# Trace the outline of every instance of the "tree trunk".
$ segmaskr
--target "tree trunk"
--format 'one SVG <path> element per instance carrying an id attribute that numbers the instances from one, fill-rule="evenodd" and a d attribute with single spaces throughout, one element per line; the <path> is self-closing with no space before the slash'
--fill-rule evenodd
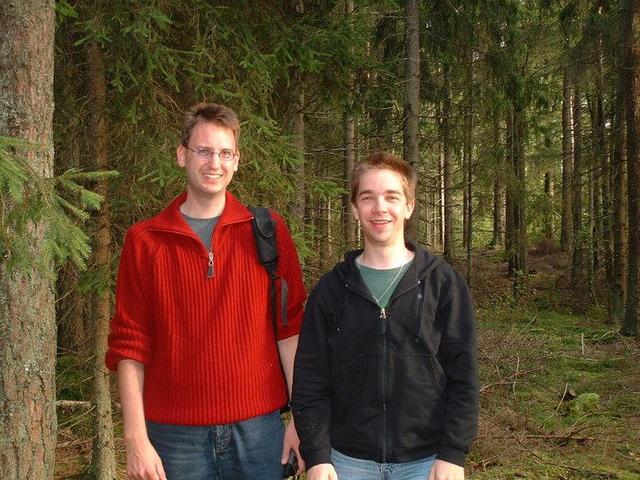
<path id="1" fill-rule="evenodd" d="M 565 70 L 563 77 L 562 127 L 563 134 L 562 139 L 562 205 L 561 228 L 561 247 L 566 251 L 571 253 L 573 249 L 573 217 L 572 213 L 573 191 L 572 185 L 573 179 L 573 159 L 572 155 L 573 149 L 572 121 L 571 90 L 569 73 Z"/>
<path id="2" fill-rule="evenodd" d="M 4 261 L 0 260 L 0 476 L 3 480 L 50 479 L 53 475 L 56 429 L 55 388 L 56 329 L 53 288 L 54 274 L 52 265 L 40 260 L 44 258 L 43 241 L 46 229 L 46 221 L 37 221 L 28 225 L 28 233 L 34 238 L 30 253 L 35 260 L 33 265 L 25 269 L 10 271 Z M 54 2 L 45 0 L 24 0 L 20 2 L 3 2 L 0 8 L 0 129 L 0 135 L 22 139 L 42 148 L 15 149 L 14 153 L 27 161 L 33 175 L 51 179 L 53 172 L 53 136 L 52 132 L 53 102 Z"/>
<path id="3" fill-rule="evenodd" d="M 293 128 L 296 144 L 298 158 L 296 164 L 293 168 L 293 173 L 297 182 L 296 194 L 291 203 L 289 209 L 290 216 L 295 225 L 295 230 L 304 234 L 305 226 L 306 201 L 305 160 L 305 136 L 304 102 L 305 96 L 302 90 L 302 75 L 296 73 L 295 78 L 295 83 L 299 89 L 295 97 Z"/>
<path id="4" fill-rule="evenodd" d="M 93 391 L 95 407 L 94 426 L 94 438 L 92 456 L 92 470 L 97 480 L 110 480 L 116 477 L 116 466 L 109 375 L 104 364 L 111 313 L 111 300 L 110 293 L 106 288 L 94 293 L 95 299 L 93 316 L 94 324 L 92 329 L 93 337 Z M 92 140 L 97 166 L 100 170 L 109 170 L 110 166 L 107 148 L 106 99 L 106 88 L 102 48 L 96 43 L 91 43 L 87 50 L 90 107 L 92 115 Z M 104 279 L 111 275 L 110 228 L 110 205 L 106 201 L 100 209 L 97 220 L 97 230 L 95 234 L 95 249 L 94 258 L 95 268 L 99 270 Z M 99 181 L 96 191 L 104 198 L 108 199 L 108 180 Z"/>
<path id="5" fill-rule="evenodd" d="M 514 274 L 514 293 L 519 295 L 525 278 L 528 273 L 527 268 L 527 260 L 526 205 L 525 161 L 524 152 L 525 130 L 524 113 L 513 106 L 507 122 L 508 130 L 507 139 L 512 181 L 510 181 L 507 191 L 507 229 L 509 264 L 509 272 Z"/>
<path id="6" fill-rule="evenodd" d="M 446 63 L 443 67 L 444 83 L 442 115 L 440 127 L 443 147 L 443 196 L 444 210 L 443 227 L 444 235 L 443 233 L 444 256 L 447 261 L 451 262 L 455 256 L 455 251 L 453 237 L 453 214 L 452 191 L 452 170 L 451 159 L 452 155 L 451 134 L 451 89 L 450 68 Z"/>
<path id="7" fill-rule="evenodd" d="M 467 101 L 465 106 L 464 129 L 464 138 L 463 153 L 465 169 L 465 194 L 466 200 L 465 205 L 466 209 L 465 213 L 466 223 L 465 235 L 466 259 L 467 266 L 466 271 L 466 279 L 469 286 L 473 287 L 472 270 L 473 264 L 472 257 L 473 245 L 472 241 L 473 235 L 473 191 L 472 187 L 473 181 L 473 130 L 474 126 L 473 121 L 473 103 L 474 99 L 473 94 L 474 70 L 473 59 L 474 53 L 473 49 L 468 49 L 467 54 L 467 82 L 468 88 Z"/>
<path id="8" fill-rule="evenodd" d="M 495 157 L 495 170 L 493 186 L 493 232 L 491 246 L 498 247 L 504 245 L 504 194 L 503 179 L 505 163 L 504 153 L 504 149 L 501 145 L 500 122 L 498 113 L 494 111 L 493 118 L 493 150 Z"/>
<path id="9" fill-rule="evenodd" d="M 573 193 L 572 211 L 573 217 L 573 247 L 571 277 L 571 284 L 573 288 L 583 288 L 585 279 L 584 262 L 584 235 L 582 221 L 582 141 L 581 118 L 581 94 L 577 83 L 574 88 L 573 105 L 573 140 L 574 144 L 573 159 L 573 179 L 572 183 Z"/>
<path id="10" fill-rule="evenodd" d="M 412 166 L 419 173 L 419 124 L 420 102 L 420 53 L 419 30 L 419 9 L 418 0 L 407 0 L 405 7 L 405 53 L 406 57 L 405 68 L 405 99 L 403 117 L 403 159 Z M 418 226 L 420 219 L 420 210 L 416 195 L 414 211 L 406 226 L 406 234 L 408 239 L 415 242 L 418 237 Z"/>
<path id="11" fill-rule="evenodd" d="M 342 197 L 343 227 L 344 231 L 344 239 L 347 245 L 347 250 L 355 247 L 355 222 L 351 210 L 350 194 L 351 178 L 354 165 L 355 129 L 355 122 L 353 114 L 353 98 L 354 78 L 353 73 L 350 73 L 347 95 L 347 99 L 343 121 L 344 125 L 344 138 L 345 148 L 344 165 L 345 193 Z M 349 22 L 354 9 L 354 4 L 353 0 L 345 0 L 345 15 Z"/>
<path id="12" fill-rule="evenodd" d="M 625 315 L 621 333 L 625 335 L 638 335 L 638 324 L 640 320 L 640 227 L 640 165 L 640 147 L 639 143 L 640 125 L 640 0 L 623 0 L 627 11 L 622 14 L 628 23 L 625 29 L 626 59 L 623 72 L 626 95 L 626 102 L 625 109 L 627 128 L 627 187 L 629 224 L 636 227 L 628 229 L 628 258 L 627 299 Z"/>
<path id="13" fill-rule="evenodd" d="M 554 192 L 553 191 L 553 184 L 552 175 L 551 171 L 546 171 L 544 178 L 544 191 L 547 202 L 548 207 L 545 211 L 544 216 L 543 234 L 546 239 L 553 239 L 553 220 L 552 209 Z"/>
<path id="14" fill-rule="evenodd" d="M 307 196 L 305 176 L 305 119 L 304 115 L 305 103 L 305 99 L 304 76 L 300 70 L 296 69 L 293 74 L 293 111 L 292 128 L 295 139 L 297 154 L 297 162 L 293 169 L 293 174 L 296 180 L 296 193 L 289 206 L 289 212 L 294 230 L 304 235 L 305 227 L 305 217 L 307 208 L 306 204 Z M 304 0 L 291 0 L 292 15 L 294 16 L 296 21 L 301 21 L 305 11 Z"/>
<path id="15" fill-rule="evenodd" d="M 513 165 L 515 153 L 513 116 L 513 112 L 509 111 L 506 115 L 505 156 L 505 169 L 508 173 L 507 185 L 505 195 L 505 249 L 508 259 L 508 274 L 515 274 L 514 258 L 513 251 L 515 243 L 514 224 L 514 210 L 515 198 L 517 191 L 515 183 L 515 175 L 513 169 Z"/>
<path id="16" fill-rule="evenodd" d="M 610 319 L 613 324 L 622 325 L 624 317 L 626 296 L 626 274 L 627 258 L 625 244 L 625 232 L 626 228 L 625 215 L 625 166 L 624 155 L 625 145 L 624 112 L 625 102 L 624 98 L 625 94 L 623 78 L 620 76 L 617 83 L 614 122 L 612 133 L 613 138 L 612 159 L 611 163 L 613 192 L 613 280 L 611 294 L 611 302 Z"/>
<path id="17" fill-rule="evenodd" d="M 605 125 L 605 119 L 603 95 L 604 86 L 603 77 L 603 65 L 602 38 L 598 39 L 598 56 L 596 76 L 596 117 L 595 140 L 596 155 L 600 170 L 599 183 L 600 200 L 598 210 L 597 237 L 600 243 L 599 250 L 605 265 L 606 277 L 609 284 L 613 284 L 613 276 L 611 234 L 612 223 L 611 218 L 610 163 L 607 155 Z"/>

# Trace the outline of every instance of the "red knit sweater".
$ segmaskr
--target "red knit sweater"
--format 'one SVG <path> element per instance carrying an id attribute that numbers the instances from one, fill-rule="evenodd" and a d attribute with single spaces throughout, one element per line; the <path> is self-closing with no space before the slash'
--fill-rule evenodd
<path id="1" fill-rule="evenodd" d="M 228 192 L 225 208 L 214 231 L 212 242 L 213 274 L 209 279 L 209 252 L 181 216 L 179 209 L 187 194 L 181 195 L 156 217 L 136 224 L 127 231 L 120 262 L 116 294 L 116 311 L 111 323 L 106 364 L 113 371 L 121 359 L 137 360 L 145 365 L 144 406 L 146 420 L 183 425 L 202 425 L 231 423 L 276 410 L 287 403 L 288 395 L 279 362 L 268 298 L 269 280 L 266 271 L 259 261 L 251 224 L 252 213 Z M 277 224 L 276 235 L 280 254 L 279 275 L 288 282 L 288 327 L 278 326 L 278 340 L 298 334 L 300 326 L 305 295 L 298 258 L 293 242 L 282 218 L 272 212 Z"/>

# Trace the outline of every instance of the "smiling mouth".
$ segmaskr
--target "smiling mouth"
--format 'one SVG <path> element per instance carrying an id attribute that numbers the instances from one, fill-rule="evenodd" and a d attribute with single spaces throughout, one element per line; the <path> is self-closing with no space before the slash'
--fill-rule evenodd
<path id="1" fill-rule="evenodd" d="M 213 180 L 217 179 L 222 178 L 222 174 L 205 174 L 207 173 L 203 174 L 203 177 L 208 180 Z"/>

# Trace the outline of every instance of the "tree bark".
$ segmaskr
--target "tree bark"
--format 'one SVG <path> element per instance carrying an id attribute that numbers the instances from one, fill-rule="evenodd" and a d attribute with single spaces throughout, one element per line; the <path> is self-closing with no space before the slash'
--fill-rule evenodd
<path id="1" fill-rule="evenodd" d="M 344 238 L 348 249 L 355 247 L 355 222 L 351 210 L 350 203 L 350 191 L 352 172 L 354 165 L 355 129 L 355 122 L 353 114 L 353 98 L 354 78 L 353 73 L 350 73 L 347 95 L 347 99 L 343 121 L 344 125 L 344 140 L 345 146 L 344 165 L 345 193 L 342 197 L 343 227 L 344 231 Z M 354 4 L 353 0 L 345 0 L 345 15 L 349 21 L 354 9 Z"/>
<path id="2" fill-rule="evenodd" d="M 584 235 L 582 221 L 582 140 L 581 117 L 581 94 L 577 84 L 574 86 L 573 105 L 573 141 L 574 145 L 573 154 L 573 178 L 572 182 L 573 196 L 572 206 L 573 224 L 573 247 L 571 277 L 571 284 L 573 288 L 583 288 L 585 279 L 584 260 Z"/>
<path id="3" fill-rule="evenodd" d="M 469 286 L 473 286 L 472 272 L 473 262 L 472 256 L 473 248 L 473 191 L 472 187 L 473 181 L 473 103 L 474 99 L 473 95 L 474 69 L 473 59 L 474 53 L 470 47 L 467 51 L 467 84 L 468 88 L 467 101 L 465 107 L 464 130 L 464 140 L 463 151 L 465 170 L 465 198 L 466 196 L 465 209 L 466 226 L 465 233 L 466 261 L 466 279 Z"/>
<path id="4" fill-rule="evenodd" d="M 553 197 L 554 195 L 553 188 L 552 171 L 546 171 L 544 178 L 544 189 L 545 197 L 548 203 L 549 208 L 546 209 L 544 215 L 544 220 L 543 233 L 546 239 L 553 239 L 553 218 L 551 210 L 551 206 L 553 203 Z"/>
<path id="5" fill-rule="evenodd" d="M 611 168 L 607 153 L 606 142 L 604 105 L 603 96 L 604 85 L 603 76 L 603 63 L 602 38 L 598 38 L 598 57 L 596 75 L 596 113 L 595 142 L 596 154 L 600 169 L 599 182 L 600 201 L 598 207 L 597 237 L 600 243 L 599 252 L 604 262 L 607 280 L 609 284 L 613 283 L 612 249 L 610 232 L 612 227 L 611 217 L 612 213 L 611 209 L 610 172 Z"/>
<path id="6" fill-rule="evenodd" d="M 111 314 L 111 297 L 108 289 L 104 288 L 94 293 L 95 297 L 93 317 L 93 392 L 96 408 L 94 416 L 94 437 L 92 455 L 92 470 L 97 480 L 110 480 L 116 477 L 116 465 L 109 376 L 104 363 L 107 346 L 107 339 Z M 106 87 L 103 54 L 101 47 L 96 43 L 90 43 L 87 49 L 87 59 L 90 106 L 92 117 L 91 125 L 94 153 L 99 170 L 110 170 L 107 142 L 108 138 L 106 119 Z M 111 227 L 109 202 L 104 202 L 98 214 L 94 256 L 95 268 L 99 270 L 104 278 L 109 278 L 111 271 L 110 231 Z M 99 181 L 96 190 L 103 198 L 108 199 L 108 180 Z"/>
<path id="7" fill-rule="evenodd" d="M 561 229 L 561 247 L 566 251 L 571 253 L 573 249 L 573 217 L 572 213 L 573 191 L 572 185 L 573 179 L 573 159 L 572 155 L 573 149 L 572 121 L 571 90 L 569 74 L 566 69 L 563 75 L 562 129 L 562 204 Z"/>
<path id="8" fill-rule="evenodd" d="M 443 233 L 444 256 L 447 261 L 451 262 L 455 256 L 455 252 L 453 236 L 453 214 L 452 191 L 452 175 L 451 154 L 452 150 L 451 139 L 451 88 L 450 69 L 448 65 L 444 63 L 443 70 L 444 80 L 443 103 L 440 131 L 443 145 L 443 188 L 444 192 L 443 197 L 444 204 Z"/>
<path id="9" fill-rule="evenodd" d="M 406 57 L 405 68 L 405 99 L 403 117 L 403 159 L 412 166 L 419 173 L 419 124 L 420 102 L 420 53 L 419 30 L 419 18 L 420 14 L 418 0 L 407 0 L 405 7 L 405 53 Z M 416 194 L 414 211 L 406 226 L 406 235 L 408 239 L 415 242 L 418 237 L 418 226 L 420 219 L 420 209 L 417 201 L 418 197 Z"/>
<path id="10" fill-rule="evenodd" d="M 504 155 L 504 149 L 501 145 L 500 122 L 498 112 L 494 112 L 493 117 L 493 150 L 495 157 L 495 172 L 493 186 L 493 232 L 491 246 L 496 247 L 504 245 L 504 190 L 502 177 L 504 173 L 505 160 Z"/>
<path id="11" fill-rule="evenodd" d="M 507 236 L 508 242 L 507 246 L 509 258 L 508 267 L 510 273 L 514 275 L 514 293 L 519 294 L 523 285 L 524 278 L 528 274 L 527 267 L 526 204 L 525 160 L 524 153 L 525 129 L 524 112 L 513 106 L 507 120 L 508 132 L 507 136 L 508 142 L 508 148 L 512 180 L 507 190 Z"/>
<path id="12" fill-rule="evenodd" d="M 628 257 L 627 298 L 625 315 L 621 334 L 638 336 L 638 324 L 640 320 L 640 228 L 637 227 L 640 223 L 640 147 L 639 143 L 640 125 L 640 0 L 623 0 L 624 6 L 622 18 L 626 18 L 627 25 L 624 31 L 626 35 L 626 59 L 623 73 L 626 95 L 626 102 L 625 109 L 627 129 L 627 188 L 629 225 L 637 226 L 628 230 Z"/>
<path id="13" fill-rule="evenodd" d="M 35 262 L 27 269 L 10 271 L 4 260 L 0 260 L 0 478 L 7 480 L 50 479 L 53 475 L 56 429 L 55 387 L 56 330 L 53 289 L 54 273 L 52 264 L 41 260 L 46 257 L 43 248 L 47 220 L 30 223 L 27 233 L 33 237 L 31 256 Z M 3 2 L 0 8 L 0 119 L 0 135 L 22 139 L 41 148 L 15 148 L 14 154 L 26 159 L 33 175 L 51 179 L 53 172 L 53 136 L 52 132 L 53 102 L 54 2 L 49 0 L 24 0 L 20 2 Z"/>
<path id="14" fill-rule="evenodd" d="M 625 145 L 624 112 L 625 102 L 624 98 L 625 94 L 623 79 L 620 74 L 617 84 L 614 118 L 614 123 L 612 131 L 613 140 L 611 168 L 612 172 L 613 200 L 613 229 L 612 233 L 613 253 L 613 280 L 611 294 L 610 321 L 615 324 L 622 325 L 624 317 L 626 296 L 626 274 L 627 260 L 625 240 L 626 225 L 625 204 L 625 164 L 624 155 Z"/>

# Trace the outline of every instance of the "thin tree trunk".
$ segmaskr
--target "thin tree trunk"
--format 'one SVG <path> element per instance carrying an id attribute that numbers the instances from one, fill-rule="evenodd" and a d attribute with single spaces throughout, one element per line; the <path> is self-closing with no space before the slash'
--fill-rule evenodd
<path id="1" fill-rule="evenodd" d="M 0 475 L 3 480 L 48 479 L 53 478 L 56 433 L 55 384 L 56 333 L 53 286 L 55 272 L 45 258 L 43 242 L 46 228 L 46 219 L 32 222 L 25 232 L 33 237 L 30 254 L 34 261 L 33 265 L 17 270 L 10 270 L 4 261 L 0 260 Z M 20 2 L 3 2 L 0 8 L 0 135 L 22 139 L 40 148 L 15 148 L 14 153 L 26 160 L 34 176 L 51 179 L 53 172 L 53 138 L 52 125 L 54 101 L 53 95 L 54 49 L 54 2 L 50 0 L 24 0 Z"/>
<path id="2" fill-rule="evenodd" d="M 573 288 L 583 288 L 585 278 L 584 263 L 584 235 L 582 223 L 582 142 L 581 117 L 581 94 L 577 85 L 574 86 L 573 107 L 573 135 L 574 141 L 573 164 L 573 200 L 572 204 L 573 224 L 573 247 L 571 277 L 571 283 Z"/>
<path id="3" fill-rule="evenodd" d="M 302 75 L 296 74 L 296 84 L 299 90 L 295 97 L 294 116 L 293 125 L 297 154 L 297 162 L 293 169 L 297 182 L 296 194 L 289 207 L 290 214 L 298 232 L 304 233 L 305 228 L 306 200 L 305 161 L 305 133 L 304 102 L 305 96 L 302 90 Z"/>
<path id="4" fill-rule="evenodd" d="M 108 290 L 104 289 L 95 293 L 93 335 L 93 392 L 96 409 L 94 419 L 94 438 L 92 456 L 92 469 L 97 480 L 111 480 L 116 477 L 116 466 L 109 375 L 104 364 L 111 313 L 111 298 Z M 92 132 L 94 153 L 98 169 L 109 170 L 110 164 L 107 150 L 106 93 L 103 53 L 101 47 L 96 43 L 91 43 L 87 50 L 87 63 L 88 69 L 90 105 L 92 116 Z M 105 201 L 100 210 L 97 220 L 97 231 L 95 235 L 95 268 L 101 271 L 104 276 L 108 277 L 111 271 L 110 232 L 110 210 L 109 203 Z M 108 180 L 101 180 L 97 186 L 97 193 L 108 199 Z"/>
<path id="5" fill-rule="evenodd" d="M 512 107 L 507 123 L 508 129 L 508 147 L 512 179 L 507 190 L 507 230 L 509 262 L 509 272 L 514 275 L 513 290 L 517 296 L 522 290 L 527 274 L 527 259 L 526 212 L 526 192 L 524 147 L 525 133 L 524 112 Z"/>
<path id="6" fill-rule="evenodd" d="M 344 136 L 345 150 L 344 165 L 345 193 L 342 197 L 342 212 L 343 218 L 344 238 L 347 244 L 347 249 L 353 248 L 355 244 L 355 222 L 351 210 L 350 203 L 350 189 L 352 172 L 354 164 L 355 132 L 355 122 L 353 114 L 353 98 L 354 78 L 353 73 L 350 73 L 347 94 L 347 98 L 343 122 L 344 122 Z M 351 21 L 351 16 L 354 9 L 354 4 L 353 0 L 345 0 L 345 14 L 347 21 Z"/>
<path id="7" fill-rule="evenodd" d="M 451 89 L 450 68 L 446 63 L 443 67 L 444 82 L 443 103 L 441 122 L 441 135 L 443 146 L 443 187 L 444 193 L 443 197 L 444 209 L 443 227 L 444 233 L 443 238 L 444 252 L 444 256 L 447 261 L 451 262 L 455 256 L 455 251 L 453 237 L 453 212 L 452 189 L 452 161 L 451 156 L 452 148 L 450 135 L 451 125 Z"/>
<path id="8" fill-rule="evenodd" d="M 640 228 L 640 169 L 640 147 L 639 143 L 640 127 L 640 0 L 623 0 L 626 10 L 622 12 L 628 23 L 624 31 L 627 43 L 625 67 L 623 72 L 626 95 L 626 103 L 625 107 L 627 130 L 627 188 L 629 224 L 636 227 L 628 229 L 628 257 L 627 300 L 624 321 L 621 331 L 624 335 L 638 335 L 638 325 L 640 321 Z"/>
<path id="9" fill-rule="evenodd" d="M 296 146 L 297 154 L 297 162 L 293 169 L 293 174 L 296 178 L 297 183 L 296 194 L 289 206 L 289 213 L 296 230 L 304 235 L 306 209 L 307 193 L 305 175 L 305 119 L 304 115 L 305 103 L 304 75 L 297 68 L 293 74 L 293 113 L 292 128 Z M 305 11 L 304 0 L 291 0 L 292 13 L 297 21 L 301 21 Z"/>
<path id="10" fill-rule="evenodd" d="M 573 249 L 573 216 L 572 212 L 573 194 L 573 155 L 572 113 L 571 96 L 571 88 L 569 75 L 565 69 L 563 77 L 562 129 L 563 134 L 562 141 L 562 206 L 561 229 L 561 247 L 566 251 L 571 253 Z"/>
<path id="11" fill-rule="evenodd" d="M 465 173 L 465 184 L 466 210 L 465 214 L 466 220 L 465 242 L 466 252 L 466 279 L 469 286 L 473 287 L 472 271 L 473 273 L 473 261 L 472 257 L 473 247 L 473 191 L 472 187 L 473 181 L 473 130 L 474 126 L 473 119 L 473 109 L 474 95 L 473 97 L 474 67 L 473 60 L 474 54 L 473 49 L 468 49 L 467 54 L 467 80 L 468 88 L 467 103 L 465 107 L 464 130 L 464 163 L 466 168 Z"/>
<path id="12" fill-rule="evenodd" d="M 493 150 L 495 157 L 495 170 L 493 186 L 493 232 L 491 246 L 498 247 L 504 245 L 504 191 L 503 180 L 505 163 L 504 150 L 501 143 L 500 124 L 498 113 L 494 111 L 493 118 Z"/>
<path id="13" fill-rule="evenodd" d="M 612 155 L 613 197 L 613 281 L 611 293 L 611 303 L 610 318 L 612 323 L 622 325 L 624 318 L 626 295 L 626 273 L 627 259 L 625 241 L 626 219 L 625 212 L 625 165 L 624 156 L 625 146 L 624 109 L 625 105 L 624 96 L 624 83 L 621 75 L 617 83 L 614 122 L 612 131 L 613 141 Z"/>
<path id="14" fill-rule="evenodd" d="M 403 117 L 403 157 L 406 162 L 412 165 L 417 172 L 419 171 L 419 124 L 420 102 L 420 52 L 419 29 L 419 18 L 420 14 L 418 0 L 407 0 L 405 7 L 405 52 L 406 56 L 405 69 L 405 99 Z M 413 213 L 406 226 L 406 233 L 409 240 L 416 241 L 418 237 L 418 226 L 420 219 L 420 210 L 416 197 L 416 202 Z"/>
<path id="15" fill-rule="evenodd" d="M 596 153 L 600 169 L 599 182 L 600 200 L 598 210 L 598 217 L 597 236 L 601 244 L 602 259 L 605 265 L 606 277 L 609 284 L 613 283 L 612 249 L 610 232 L 612 227 L 611 216 L 610 165 L 607 154 L 605 127 L 605 120 L 603 94 L 604 87 L 603 76 L 603 62 L 602 39 L 598 38 L 598 56 L 596 76 L 596 130 L 595 134 L 596 140 Z"/>
<path id="16" fill-rule="evenodd" d="M 514 197 L 513 214 L 513 223 L 515 243 L 513 246 L 514 263 L 514 269 L 517 274 L 515 285 L 517 291 L 520 288 L 518 276 L 525 276 L 528 274 L 527 267 L 527 245 L 526 222 L 526 179 L 525 158 L 524 153 L 525 131 L 524 112 L 514 109 L 513 128 L 514 137 L 513 168 L 516 184 L 516 189 L 517 193 Z"/>
<path id="17" fill-rule="evenodd" d="M 552 174 L 550 171 L 546 171 L 544 178 L 544 189 L 545 197 L 547 200 L 549 208 L 545 209 L 544 220 L 543 233 L 546 239 L 553 239 L 553 218 L 551 210 L 551 206 L 553 203 L 553 195 L 554 197 L 553 186 Z"/>

